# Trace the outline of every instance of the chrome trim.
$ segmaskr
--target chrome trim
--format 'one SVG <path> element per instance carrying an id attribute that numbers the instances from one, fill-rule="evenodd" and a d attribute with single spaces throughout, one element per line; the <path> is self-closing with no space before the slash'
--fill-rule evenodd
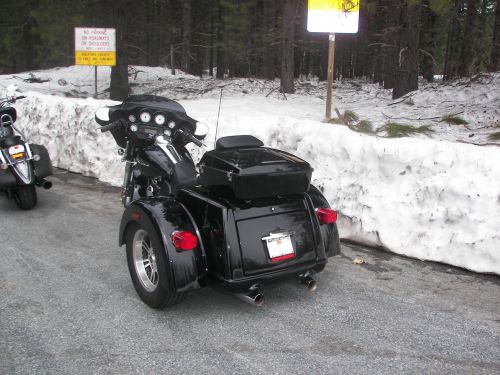
<path id="1" fill-rule="evenodd" d="M 172 146 L 171 142 L 164 137 L 162 136 L 158 136 L 155 141 L 155 143 L 167 156 L 173 164 L 178 164 L 181 160 L 181 159 L 174 147 Z"/>
<path id="2" fill-rule="evenodd" d="M 29 143 L 25 143 L 25 148 L 27 151 L 28 156 L 28 160 L 31 160 L 33 157 L 31 149 L 29 145 Z"/>
<path id="3" fill-rule="evenodd" d="M 11 125 L 14 130 L 21 135 L 21 138 L 26 144 L 27 140 L 27 139 L 24 133 L 19 129 L 12 124 L 13 125 Z"/>
<path id="4" fill-rule="evenodd" d="M 290 237 L 295 234 L 295 231 L 288 231 L 284 232 L 278 232 L 274 233 L 270 232 L 269 236 L 264 237 L 260 238 L 264 241 L 266 241 L 280 238 L 285 237 Z"/>
<path id="5" fill-rule="evenodd" d="M 21 180 L 24 184 L 28 184 L 32 183 L 33 178 L 32 173 L 32 169 L 30 164 L 29 161 L 25 160 L 25 161 L 17 163 L 13 165 L 12 166 L 15 173 Z M 27 168 L 23 171 L 22 169 L 23 167 Z"/>

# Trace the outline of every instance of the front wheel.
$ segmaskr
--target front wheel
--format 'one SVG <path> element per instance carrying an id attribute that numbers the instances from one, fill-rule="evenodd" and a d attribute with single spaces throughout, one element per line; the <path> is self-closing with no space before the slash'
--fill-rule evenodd
<path id="1" fill-rule="evenodd" d="M 165 257 L 161 249 L 161 242 L 159 236 L 155 233 L 150 233 L 135 222 L 127 229 L 126 240 L 126 245 L 127 261 L 133 284 L 140 298 L 148 305 L 153 308 L 161 309 L 174 304 L 179 301 L 183 294 L 172 291 L 172 289 L 167 275 Z"/>
<path id="2" fill-rule="evenodd" d="M 37 196 L 36 189 L 34 185 L 27 185 L 25 186 L 21 186 L 13 190 L 13 196 L 14 200 L 18 207 L 22 210 L 29 210 L 35 207 L 37 202 Z"/>

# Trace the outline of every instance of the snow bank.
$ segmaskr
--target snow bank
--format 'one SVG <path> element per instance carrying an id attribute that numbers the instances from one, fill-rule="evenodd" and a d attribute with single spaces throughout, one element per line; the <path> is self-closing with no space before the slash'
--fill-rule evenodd
<path id="1" fill-rule="evenodd" d="M 331 205 L 340 212 L 339 227 L 341 237 L 384 247 L 393 252 L 425 260 L 438 261 L 480 272 L 500 273 L 500 149 L 439 141 L 415 139 L 384 139 L 355 133 L 342 126 L 325 124 L 280 113 L 279 104 L 270 99 L 245 97 L 225 100 L 217 135 L 252 134 L 262 139 L 266 145 L 291 152 L 310 162 L 315 169 L 313 183 L 323 190 Z M 20 114 L 19 124 L 29 135 L 32 141 L 46 145 L 56 166 L 97 178 L 116 185 L 120 184 L 123 171 L 112 136 L 100 133 L 93 119 L 95 109 L 108 103 L 91 99 L 68 99 L 29 93 L 28 98 L 15 104 Z M 190 115 L 208 124 L 211 129 L 206 142 L 211 148 L 215 131 L 217 99 L 201 99 L 183 102 Z M 198 158 L 204 150 L 196 150 L 194 157 Z"/>

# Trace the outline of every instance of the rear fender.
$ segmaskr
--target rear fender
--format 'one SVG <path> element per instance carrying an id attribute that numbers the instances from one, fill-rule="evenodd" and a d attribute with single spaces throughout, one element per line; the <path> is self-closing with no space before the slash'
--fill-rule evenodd
<path id="1" fill-rule="evenodd" d="M 127 229 L 130 223 L 135 222 L 142 226 L 145 230 L 158 233 L 161 239 L 165 256 L 168 281 L 168 287 L 174 292 L 182 292 L 197 289 L 205 285 L 205 277 L 206 269 L 205 252 L 199 231 L 191 215 L 184 206 L 173 198 L 160 197 L 158 198 L 148 198 L 136 200 L 125 209 L 120 226 L 119 245 L 122 246 L 125 242 Z M 195 249 L 187 251 L 179 251 L 172 245 L 171 234 L 178 230 L 186 230 L 195 233 L 198 238 L 198 245 Z"/>
<path id="2" fill-rule="evenodd" d="M 318 222 L 321 232 L 323 242 L 325 247 L 326 255 L 329 257 L 340 254 L 340 244 L 338 231 L 336 223 L 330 224 L 320 224 Z M 331 208 L 328 202 L 321 192 L 315 186 L 311 185 L 308 191 L 306 194 L 311 201 L 315 209 L 320 208 Z"/>

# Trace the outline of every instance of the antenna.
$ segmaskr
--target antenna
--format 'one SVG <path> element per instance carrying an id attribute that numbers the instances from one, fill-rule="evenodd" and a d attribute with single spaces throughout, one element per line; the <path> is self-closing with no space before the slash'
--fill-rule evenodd
<path id="1" fill-rule="evenodd" d="M 221 105 L 223 90 L 226 86 L 228 86 L 232 84 L 232 82 L 228 82 L 230 83 L 216 85 L 221 89 L 219 104 L 217 121 L 216 128 L 214 143 L 214 147 L 217 139 L 217 134 L 219 121 Z"/>
<path id="2" fill-rule="evenodd" d="M 214 148 L 216 143 L 217 137 L 218 128 L 220 113 L 221 105 L 223 90 L 225 86 L 226 85 L 221 85 L 223 86 L 220 86 L 221 91 L 220 96 L 218 111 L 218 115 L 217 119 L 215 135 L 214 142 Z"/>

